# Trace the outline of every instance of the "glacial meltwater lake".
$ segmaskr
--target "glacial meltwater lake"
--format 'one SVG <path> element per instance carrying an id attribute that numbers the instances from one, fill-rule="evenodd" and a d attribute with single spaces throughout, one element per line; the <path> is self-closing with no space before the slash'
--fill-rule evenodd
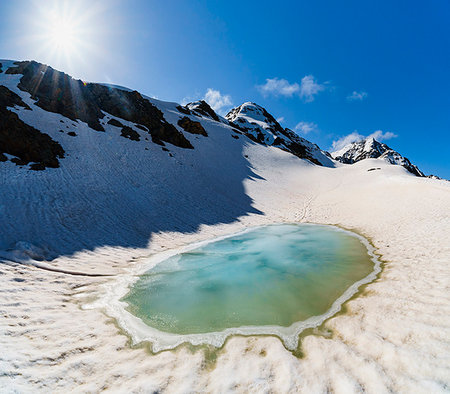
<path id="1" fill-rule="evenodd" d="M 353 285 L 374 272 L 374 262 L 361 238 L 351 233 L 329 226 L 302 224 L 282 224 L 260 227 L 232 236 L 205 244 L 187 252 L 174 255 L 162 261 L 139 277 L 122 300 L 128 304 L 127 310 L 142 320 L 145 324 L 162 333 L 185 335 L 220 332 L 232 328 L 266 326 L 283 328 L 326 313 L 338 299 Z M 251 329 L 244 332 L 252 333 Z"/>

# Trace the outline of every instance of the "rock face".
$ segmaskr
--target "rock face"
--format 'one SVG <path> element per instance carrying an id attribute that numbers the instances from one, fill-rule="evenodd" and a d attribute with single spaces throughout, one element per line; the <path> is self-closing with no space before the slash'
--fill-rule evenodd
<path id="1" fill-rule="evenodd" d="M 184 117 L 178 121 L 178 125 L 183 128 L 186 132 L 188 132 L 192 134 L 198 134 L 207 137 L 208 135 L 206 131 L 203 127 L 200 122 L 193 121 L 188 117 L 186 116 Z"/>
<path id="2" fill-rule="evenodd" d="M 192 148 L 190 142 L 171 124 L 166 121 L 161 111 L 136 91 L 127 91 L 93 83 L 85 83 L 80 80 L 76 80 L 64 73 L 55 70 L 48 66 L 33 61 L 17 62 L 15 67 L 10 67 L 5 73 L 10 74 L 22 74 L 18 88 L 29 93 L 38 102 L 35 104 L 48 111 L 58 113 L 70 119 L 84 121 L 93 129 L 99 131 L 105 131 L 99 120 L 104 117 L 103 111 L 110 113 L 114 116 L 146 126 L 154 142 L 163 145 L 163 141 L 184 148 Z"/>
<path id="3" fill-rule="evenodd" d="M 35 163 L 30 168 L 34 170 L 42 170 L 48 167 L 56 168 L 60 166 L 58 158 L 63 158 L 65 153 L 60 144 L 55 141 L 48 135 L 43 133 L 20 120 L 17 114 L 7 109 L 9 107 L 20 106 L 27 109 L 31 109 L 22 100 L 19 96 L 4 86 L 0 86 L 0 161 L 6 161 L 6 153 L 17 157 L 11 160 L 19 165 L 25 165 L 31 162 Z"/>
<path id="4" fill-rule="evenodd" d="M 425 176 L 419 169 L 406 158 L 383 143 L 378 142 L 373 138 L 367 138 L 367 139 L 349 144 L 340 150 L 331 153 L 332 157 L 336 160 L 346 164 L 351 164 L 369 158 L 373 158 L 385 160 L 391 164 L 403 166 L 405 168 L 414 175 L 421 177 Z"/>
<path id="5" fill-rule="evenodd" d="M 186 110 L 187 110 L 191 113 L 193 113 L 199 116 L 209 118 L 214 120 L 220 122 L 220 118 L 219 117 L 215 112 L 209 105 L 208 103 L 203 100 L 202 100 L 194 102 L 189 103 L 184 107 L 180 107 Z"/>
<path id="6" fill-rule="evenodd" d="M 262 107 L 254 103 L 247 102 L 231 110 L 226 116 L 226 118 L 232 126 L 237 128 L 254 141 L 266 145 L 276 146 L 295 155 L 300 158 L 309 160 L 314 164 L 333 167 L 333 161 L 328 153 L 322 150 L 316 145 L 299 136 L 289 129 L 285 129 L 276 121 L 274 117 L 270 114 Z"/>

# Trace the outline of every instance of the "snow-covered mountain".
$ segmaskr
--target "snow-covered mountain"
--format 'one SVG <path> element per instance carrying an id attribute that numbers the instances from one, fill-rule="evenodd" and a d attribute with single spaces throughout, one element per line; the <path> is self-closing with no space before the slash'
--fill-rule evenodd
<path id="1" fill-rule="evenodd" d="M 252 103 L 245 103 L 231 111 L 225 118 L 220 116 L 203 100 L 182 106 L 177 103 L 160 101 L 121 87 L 80 81 L 40 63 L 30 61 L 20 62 L 0 59 L 0 222 L 3 230 L 0 235 L 0 254 L 12 260 L 24 255 L 45 259 L 108 246 L 146 248 L 153 234 L 165 232 L 195 232 L 202 226 L 236 222 L 246 216 L 263 214 L 246 191 L 248 183 L 261 178 L 257 162 L 283 171 L 283 166 L 312 169 L 326 167 L 335 167 L 339 163 L 316 145 L 283 128 L 264 108 Z M 402 161 L 386 149 L 378 155 L 392 159 L 396 165 Z"/>
<path id="2" fill-rule="evenodd" d="M 405 168 L 414 175 L 421 177 L 425 176 L 419 169 L 418 167 L 413 164 L 406 158 L 383 143 L 378 142 L 373 138 L 366 138 L 366 139 L 352 143 L 337 151 L 331 153 L 331 156 L 336 160 L 346 164 L 351 164 L 369 158 L 374 158 L 384 160 L 391 164 L 403 166 Z"/>
<path id="3" fill-rule="evenodd" d="M 318 165 L 330 167 L 334 167 L 334 163 L 328 152 L 323 151 L 316 145 L 299 136 L 291 130 L 282 128 L 272 115 L 267 112 L 264 108 L 254 103 L 247 102 L 229 111 L 226 118 L 231 125 L 237 128 L 250 138 L 259 143 L 272 146 L 276 146 L 293 154 L 300 158 L 306 159 Z"/>
<path id="4" fill-rule="evenodd" d="M 245 191 L 245 181 L 259 178 L 251 158 L 279 163 L 292 162 L 299 166 L 333 165 L 334 161 L 315 145 L 282 128 L 265 110 L 260 110 L 264 117 L 246 113 L 249 123 L 258 121 L 259 131 L 249 132 L 243 123 L 239 126 L 220 116 L 204 101 L 181 105 L 154 99 L 121 87 L 80 81 L 50 67 L 33 61 L 16 62 L 0 59 L 0 178 L 2 191 L 0 195 L 0 222 L 3 228 L 0 238 L 0 253 L 25 254 L 48 259 L 61 254 L 71 254 L 81 250 L 92 250 L 99 246 L 146 247 L 152 234 L 166 231 L 193 232 L 203 225 L 234 222 L 244 216 L 261 214 Z M 260 138 L 253 136 L 263 133 L 274 138 Z"/>
<path id="5" fill-rule="evenodd" d="M 58 127 L 59 132 L 67 131 L 67 136 L 76 137 L 75 130 L 64 130 L 63 124 L 71 121 L 74 128 L 79 122 L 83 122 L 94 132 L 105 132 L 109 126 L 120 127 L 122 137 L 135 141 L 151 139 L 153 143 L 163 146 L 170 144 L 183 149 L 195 149 L 190 134 L 208 136 L 208 131 L 198 122 L 199 118 L 206 119 L 220 124 L 224 130 L 236 139 L 238 134 L 259 144 L 274 146 L 319 165 L 335 166 L 328 153 L 287 129 L 283 129 L 275 119 L 263 108 L 253 103 L 245 103 L 234 109 L 227 115 L 227 119 L 219 117 L 205 101 L 197 101 L 183 106 L 170 104 L 171 114 L 176 113 L 179 117 L 169 120 L 163 115 L 169 104 L 143 96 L 139 92 L 112 85 L 89 83 L 74 79 L 45 65 L 32 61 L 24 62 L 4 62 L 0 104 L 2 113 L 0 143 L 0 160 L 5 161 L 9 159 L 6 155 L 12 155 L 11 160 L 19 165 L 31 164 L 29 168 L 35 170 L 43 170 L 48 167 L 58 167 L 60 162 L 65 156 L 65 142 L 49 135 L 49 126 L 41 116 L 42 127 L 35 128 L 21 118 L 19 108 L 30 111 L 36 106 L 50 113 L 56 113 L 63 116 Z M 25 104 L 19 92 L 26 92 L 32 100 L 31 105 Z"/>

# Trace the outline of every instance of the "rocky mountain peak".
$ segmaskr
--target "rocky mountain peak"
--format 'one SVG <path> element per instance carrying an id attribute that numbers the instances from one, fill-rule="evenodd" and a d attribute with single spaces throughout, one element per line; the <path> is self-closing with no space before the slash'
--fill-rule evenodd
<path id="1" fill-rule="evenodd" d="M 369 158 L 381 159 L 395 165 L 400 165 L 407 169 L 408 171 L 417 176 L 423 177 L 424 175 L 418 168 L 418 167 L 411 163 L 408 159 L 385 144 L 378 141 L 371 137 L 354 142 L 337 151 L 331 153 L 331 156 L 336 160 L 346 164 L 351 164 Z"/>
<path id="2" fill-rule="evenodd" d="M 308 160 L 319 165 L 334 167 L 334 164 L 328 153 L 323 151 L 316 145 L 299 136 L 291 130 L 283 128 L 274 117 L 263 107 L 255 103 L 250 102 L 246 102 L 229 111 L 226 117 L 230 124 L 240 130 L 251 139 L 259 143 L 266 145 L 276 146 L 293 154 L 300 158 Z"/>
<path id="3" fill-rule="evenodd" d="M 209 118 L 214 120 L 220 122 L 220 118 L 207 102 L 203 100 L 198 100 L 200 101 L 191 102 L 187 104 L 183 107 L 178 107 L 180 108 L 178 109 L 183 108 L 188 111 L 193 113 L 198 116 L 203 117 Z M 181 112 L 183 112 L 182 109 Z"/>
<path id="4" fill-rule="evenodd" d="M 239 106 L 230 110 L 225 117 L 229 121 L 247 129 L 254 129 L 254 135 L 257 139 L 263 137 L 258 133 L 258 129 L 261 128 L 270 132 L 283 133 L 283 129 L 273 116 L 269 113 L 261 106 L 255 103 L 249 102 L 245 102 Z M 269 142 L 270 137 L 267 133 L 264 137 L 269 139 L 264 142 Z"/>

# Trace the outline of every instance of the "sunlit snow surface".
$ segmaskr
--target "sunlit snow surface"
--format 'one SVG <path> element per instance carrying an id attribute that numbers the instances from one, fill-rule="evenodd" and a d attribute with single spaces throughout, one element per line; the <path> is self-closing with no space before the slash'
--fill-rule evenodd
<path id="1" fill-rule="evenodd" d="M 193 246 L 188 250 L 160 258 L 158 263 L 150 262 L 151 268 L 146 270 L 132 286 L 129 293 L 120 301 L 116 300 L 119 321 L 132 335 L 136 341 L 151 340 L 155 350 L 171 348 L 183 342 L 197 344 L 206 343 L 219 346 L 230 334 L 271 334 L 279 336 L 288 348 L 296 348 L 298 334 L 305 328 L 318 325 L 326 318 L 337 312 L 341 303 L 355 292 L 359 284 L 372 280 L 379 266 L 362 238 L 330 226 L 284 224 L 261 227 L 235 235 L 204 244 Z"/>

